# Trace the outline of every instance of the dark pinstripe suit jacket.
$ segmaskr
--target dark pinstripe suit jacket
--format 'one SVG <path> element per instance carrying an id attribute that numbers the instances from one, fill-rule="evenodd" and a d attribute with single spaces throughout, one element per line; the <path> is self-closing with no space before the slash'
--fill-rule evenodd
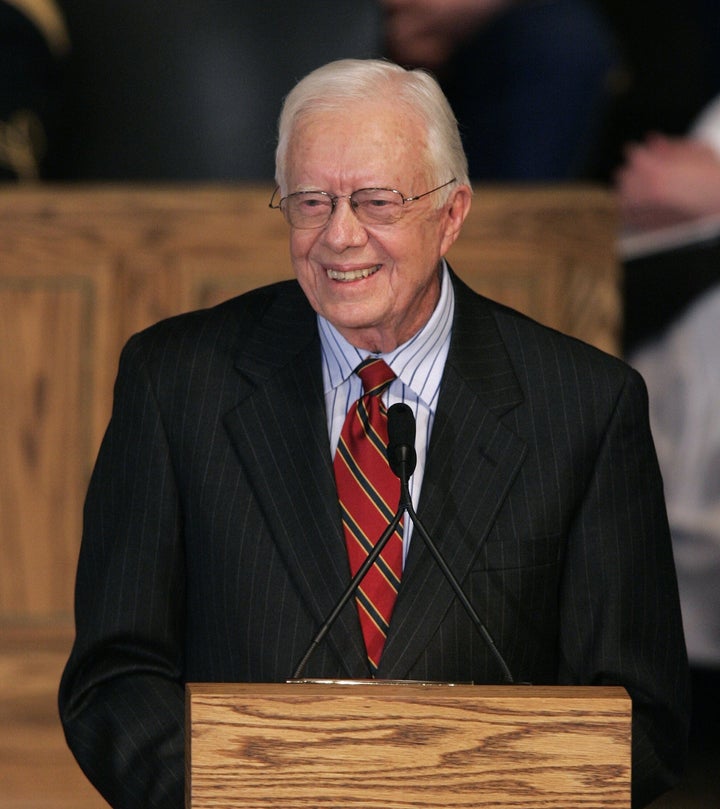
<path id="1" fill-rule="evenodd" d="M 314 314 L 294 281 L 251 292 L 213 309 L 172 318 L 130 339 L 121 357 L 113 414 L 89 488 L 77 585 L 77 639 L 60 688 L 61 712 L 69 744 L 91 780 L 116 807 L 182 807 L 183 681 L 278 681 L 288 677 L 349 578 L 332 470 L 322 389 L 320 349 Z M 623 684 L 634 702 L 633 790 L 635 807 L 666 787 L 683 764 L 687 717 L 686 662 L 662 486 L 649 432 L 645 389 L 638 375 L 622 363 L 476 295 L 455 277 L 456 314 L 418 512 L 467 592 L 517 679 L 536 683 Z M 388 678 L 498 682 L 501 673 L 419 538 L 411 547 L 380 670 Z M 350 604 L 308 665 L 307 676 L 368 677 L 355 609 Z"/>

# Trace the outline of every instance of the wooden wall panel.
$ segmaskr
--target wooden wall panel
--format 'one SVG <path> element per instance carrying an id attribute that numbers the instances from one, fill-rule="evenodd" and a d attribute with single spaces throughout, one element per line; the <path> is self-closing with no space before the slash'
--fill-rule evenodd
<path id="1" fill-rule="evenodd" d="M 0 805 L 5 808 L 98 809 L 106 805 L 85 780 L 66 747 L 55 709 L 57 684 L 72 641 L 72 594 L 85 488 L 110 411 L 113 382 L 120 348 L 131 333 L 170 314 L 212 304 L 263 283 L 291 276 L 286 227 L 279 213 L 266 207 L 272 188 L 219 187 L 39 187 L 0 188 L 0 681 L 4 685 L 0 699 Z M 449 258 L 457 271 L 476 289 L 524 311 L 541 321 L 618 353 L 620 316 L 618 265 L 614 255 L 615 213 L 612 196 L 596 188 L 477 188 L 470 217 Z"/>
<path id="2" fill-rule="evenodd" d="M 22 628 L 4 628 L 0 634 L 0 723 L 0 809 L 110 809 L 108 805 L 86 778 L 66 745 L 57 710 L 57 685 L 70 648 L 69 632 L 64 628 L 60 630 L 42 627 Z"/>
<path id="3" fill-rule="evenodd" d="M 131 333 L 176 312 L 209 305 L 259 285 L 290 276 L 287 228 L 278 212 L 267 209 L 270 187 L 43 187 L 0 190 L 0 458 L 0 620 L 70 620 L 74 568 L 79 545 L 81 506 L 87 479 L 110 412 L 112 385 L 122 344 Z M 558 187 L 550 188 L 477 188 L 471 215 L 449 258 L 455 268 L 476 289 L 614 353 L 618 351 L 620 320 L 618 268 L 614 253 L 615 211 L 611 194 L 596 188 Z"/>
<path id="4" fill-rule="evenodd" d="M 542 322 L 578 337 L 614 354 L 619 354 L 621 330 L 620 276 L 616 249 L 617 213 L 612 194 L 600 188 L 571 186 L 567 187 L 489 187 L 476 189 L 470 214 L 459 239 L 448 257 L 461 276 L 478 291 L 523 311 Z"/>
<path id="5" fill-rule="evenodd" d="M 107 342 L 102 333 L 111 322 L 103 306 L 107 276 L 97 265 L 84 274 L 48 270 L 44 259 L 41 265 L 48 271 L 19 274 L 4 269 L 0 277 L 0 458 L 0 584 L 0 615 L 28 620 L 66 615 L 70 606 L 81 521 L 81 505 L 100 429 L 99 409 L 106 411 L 111 378 L 106 369 Z"/>

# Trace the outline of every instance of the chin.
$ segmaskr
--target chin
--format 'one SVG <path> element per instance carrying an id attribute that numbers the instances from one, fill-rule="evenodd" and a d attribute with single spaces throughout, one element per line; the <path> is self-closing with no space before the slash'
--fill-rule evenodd
<path id="1" fill-rule="evenodd" d="M 325 310 L 324 316 L 339 329 L 378 329 L 386 317 L 386 313 L 361 306 L 363 304 L 349 302 L 341 305 L 328 306 Z"/>

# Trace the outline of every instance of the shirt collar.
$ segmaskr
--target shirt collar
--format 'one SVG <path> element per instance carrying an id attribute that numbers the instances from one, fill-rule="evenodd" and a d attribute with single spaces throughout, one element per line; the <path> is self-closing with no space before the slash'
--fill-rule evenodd
<path id="1" fill-rule="evenodd" d="M 427 380 L 438 379 L 438 374 L 433 374 L 432 370 L 436 365 L 439 357 L 444 361 L 449 343 L 454 309 L 454 294 L 446 262 L 442 261 L 440 298 L 428 322 L 410 339 L 390 352 L 378 355 L 392 368 L 398 378 L 421 399 L 428 403 L 436 399 L 437 381 L 433 384 Z M 324 393 L 328 392 L 346 382 L 352 375 L 355 368 L 369 353 L 350 344 L 327 319 L 317 315 L 323 357 Z"/>

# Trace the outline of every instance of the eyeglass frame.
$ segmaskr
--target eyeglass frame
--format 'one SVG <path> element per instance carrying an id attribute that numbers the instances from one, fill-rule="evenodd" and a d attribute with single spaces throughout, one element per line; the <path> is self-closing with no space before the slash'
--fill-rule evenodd
<path id="1" fill-rule="evenodd" d="M 357 189 L 347 195 L 334 195 L 322 190 L 309 190 L 293 192 L 279 199 L 277 203 L 273 204 L 276 195 L 280 189 L 280 185 L 276 186 L 267 207 L 274 209 L 280 209 L 284 216 L 289 225 L 298 229 L 315 229 L 325 227 L 331 219 L 339 199 L 348 199 L 353 212 L 357 217 L 356 208 L 352 204 L 352 197 L 357 193 L 364 191 L 387 191 L 397 194 L 402 201 L 401 213 L 406 203 L 418 200 L 455 182 L 458 178 L 454 177 L 452 179 L 430 190 L 418 195 L 406 197 L 397 189 L 386 187 L 368 187 Z M 311 226 L 301 227 L 292 224 L 282 207 L 282 203 L 292 197 L 296 197 L 302 194 L 317 194 L 325 196 L 330 200 L 331 206 L 327 219 L 323 223 Z M 402 218 L 402 212 L 398 218 L 384 224 L 393 224 Z"/>

